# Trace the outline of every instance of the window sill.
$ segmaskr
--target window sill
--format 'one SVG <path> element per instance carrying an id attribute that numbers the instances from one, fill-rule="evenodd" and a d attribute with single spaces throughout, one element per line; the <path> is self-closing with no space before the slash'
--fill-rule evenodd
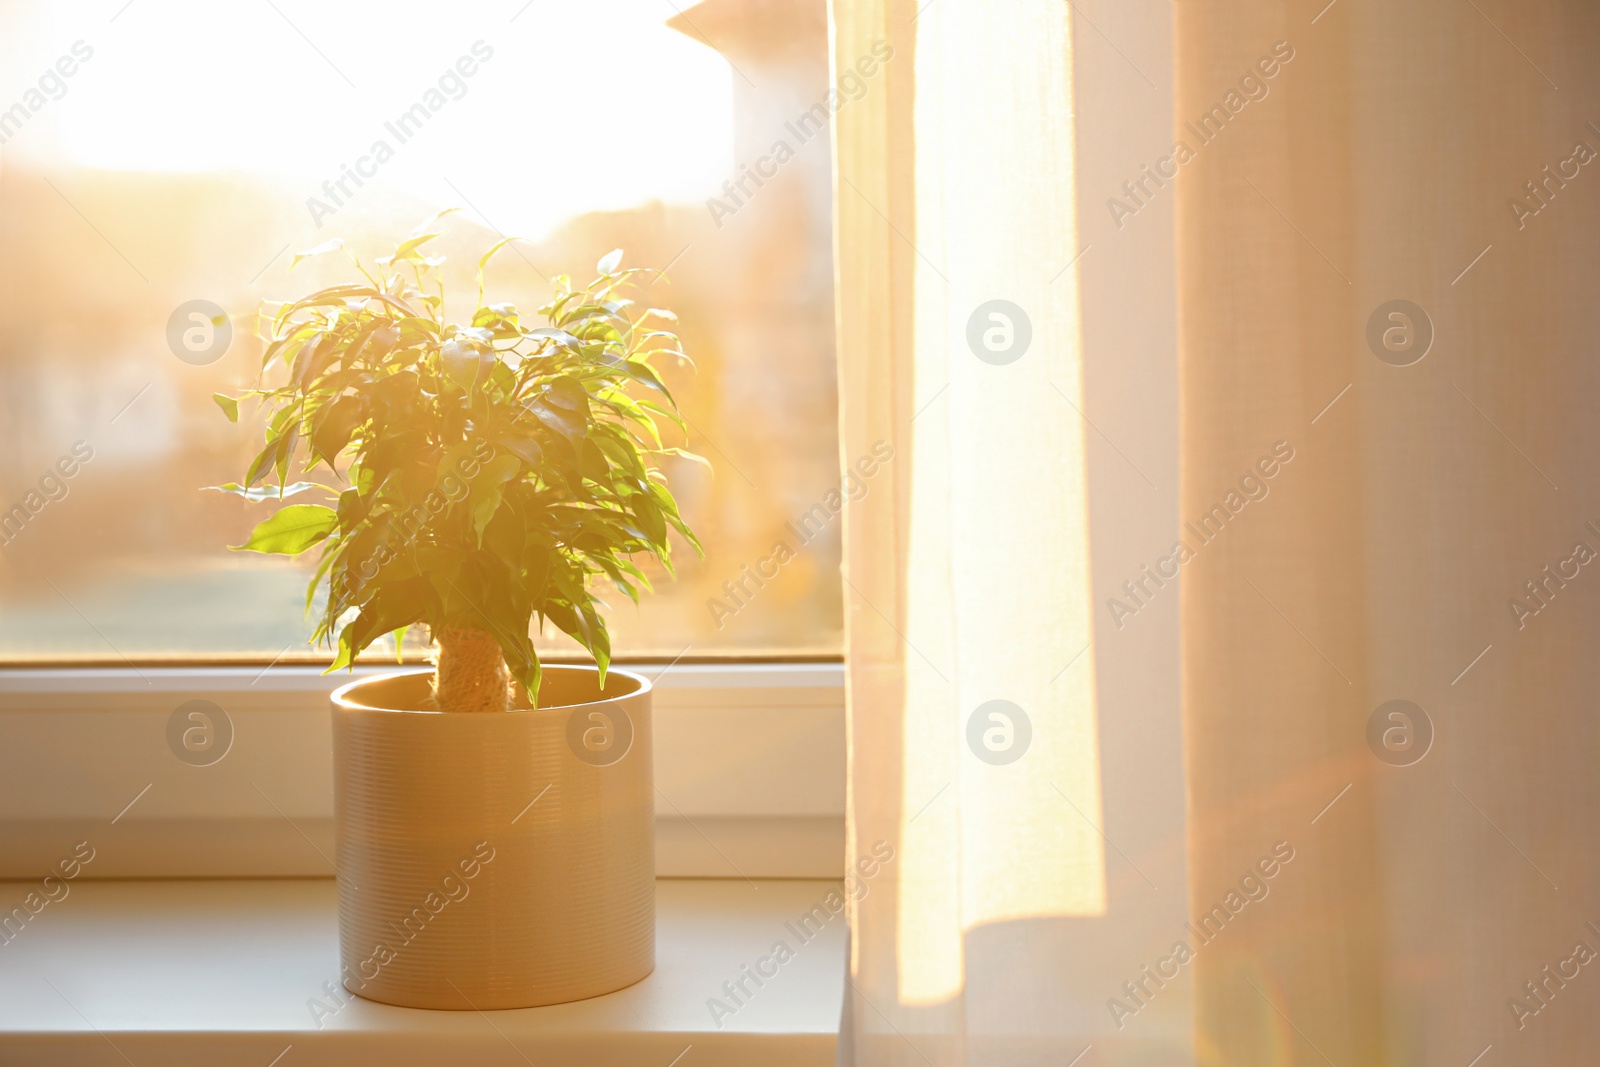
<path id="1" fill-rule="evenodd" d="M 841 914 L 803 945 L 785 925 L 820 903 L 835 883 L 812 880 L 663 880 L 658 883 L 657 968 L 646 980 L 613 994 L 564 1005 L 487 1013 L 405 1009 L 352 998 L 336 1012 L 316 1019 L 308 1001 L 334 1005 L 323 986 L 338 974 L 335 888 L 326 878 L 273 880 L 77 881 L 66 898 L 48 905 L 0 953 L 0 1060 L 18 1067 L 113 1063 L 339 1065 L 370 1062 L 390 1065 L 464 1063 L 680 1064 L 685 1067 L 762 1063 L 765 1067 L 833 1064 L 845 975 L 846 929 Z M 795 948 L 794 956 L 734 1013 L 714 1021 L 707 1000 L 730 1002 L 722 988 L 781 940 Z M 19 896 L 23 885 L 2 887 Z"/>

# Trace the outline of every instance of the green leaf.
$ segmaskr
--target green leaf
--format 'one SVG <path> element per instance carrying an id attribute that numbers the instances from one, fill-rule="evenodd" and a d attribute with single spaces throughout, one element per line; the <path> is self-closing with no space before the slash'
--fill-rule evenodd
<path id="1" fill-rule="evenodd" d="M 663 416 L 687 433 L 687 426 L 685 420 L 674 410 L 668 409 L 648 400 L 640 399 L 637 405 L 644 411 Z"/>
<path id="2" fill-rule="evenodd" d="M 618 366 L 631 378 L 661 393 L 671 401 L 671 394 L 652 369 L 645 362 L 634 360 L 628 360 Z"/>
<path id="3" fill-rule="evenodd" d="M 320 562 L 308 584 L 305 602 L 305 611 L 309 614 L 315 599 L 315 593 L 334 564 L 342 561 L 348 551 L 349 539 L 344 539 L 336 546 L 326 548 Z"/>
<path id="4" fill-rule="evenodd" d="M 587 391 L 581 382 L 570 376 L 562 375 L 551 380 L 546 391 L 548 402 L 557 407 L 587 416 L 589 411 L 589 400 Z"/>
<path id="5" fill-rule="evenodd" d="M 486 463 L 472 485 L 470 501 L 473 529 L 481 545 L 484 530 L 500 507 L 506 483 L 514 477 L 520 468 L 520 460 L 515 455 L 507 456 L 498 456 Z"/>
<path id="6" fill-rule="evenodd" d="M 386 431 L 391 434 L 399 433 L 409 426 L 410 418 L 420 401 L 421 383 L 419 375 L 414 370 L 401 370 L 378 378 L 367 390 L 367 396 L 383 414 L 385 423 L 395 423 L 395 429 L 389 429 L 387 425 L 378 427 L 380 436 Z"/>
<path id="7" fill-rule="evenodd" d="M 291 366 L 291 380 L 303 387 L 321 374 L 339 347 L 337 334 L 330 331 L 315 335 L 301 346 Z"/>
<path id="8" fill-rule="evenodd" d="M 518 312 L 514 304 L 503 303 L 490 306 L 480 306 L 474 313 L 472 320 L 473 327 L 491 329 L 495 341 L 522 336 L 517 328 Z"/>
<path id="9" fill-rule="evenodd" d="M 360 355 L 373 365 L 381 364 L 400 341 L 404 333 L 405 322 L 412 321 L 408 319 L 399 324 L 389 324 L 374 331 Z"/>
<path id="10" fill-rule="evenodd" d="M 515 455 L 519 457 L 532 468 L 539 468 L 544 453 L 537 440 L 530 436 L 506 434 L 498 438 L 496 442 Z"/>
<path id="11" fill-rule="evenodd" d="M 226 415 L 230 422 L 237 423 L 239 416 L 238 400 L 221 393 L 213 393 L 212 398 Z"/>
<path id="12" fill-rule="evenodd" d="M 332 671 L 349 665 L 357 655 L 379 637 L 424 620 L 435 601 L 431 585 L 425 577 L 414 578 L 383 584 L 361 609 L 360 615 L 341 631 L 339 655 L 327 670 Z"/>
<path id="13" fill-rule="evenodd" d="M 599 260 L 596 267 L 597 273 L 601 275 L 608 275 L 615 271 L 620 264 L 623 254 L 623 250 L 619 248 L 611 251 Z"/>
<path id="14" fill-rule="evenodd" d="M 504 248 L 520 239 L 519 237 L 504 237 L 489 248 L 479 259 L 477 264 L 481 283 L 482 272 L 493 257 Z"/>
<path id="15" fill-rule="evenodd" d="M 458 336 L 444 342 L 440 350 L 440 357 L 446 376 L 465 392 L 470 392 L 477 383 L 486 361 L 485 354 L 492 358 L 492 352 L 487 350 L 475 339 Z"/>
<path id="16" fill-rule="evenodd" d="M 579 455 L 580 468 L 585 476 L 600 485 L 611 488 L 612 482 L 609 465 L 606 455 L 593 438 L 584 438 Z"/>
<path id="17" fill-rule="evenodd" d="M 280 436 L 269 436 L 268 443 L 252 462 L 247 471 L 245 485 L 250 486 L 271 472 L 283 451 L 286 441 L 285 437 Z"/>
<path id="18" fill-rule="evenodd" d="M 645 470 L 638 451 L 631 441 L 613 435 L 604 435 L 590 438 L 608 461 L 629 474 L 642 480 L 645 476 Z"/>
<path id="19" fill-rule="evenodd" d="M 521 572 L 524 551 L 526 544 L 526 527 L 522 516 L 517 513 L 514 505 L 505 502 L 494 514 L 483 531 L 482 546 L 504 563 L 510 573 Z"/>
<path id="20" fill-rule="evenodd" d="M 391 262 L 414 261 L 420 261 L 425 258 L 418 253 L 418 249 L 424 244 L 440 236 L 439 232 L 428 232 L 410 238 L 402 242 L 390 258 Z"/>
<path id="21" fill-rule="evenodd" d="M 343 395 L 321 408 L 313 422 L 311 445 L 315 453 L 332 468 L 337 457 L 346 447 L 354 430 L 365 419 L 365 403 L 361 397 L 353 395 Z"/>
<path id="22" fill-rule="evenodd" d="M 322 484 L 308 481 L 303 481 L 284 486 L 272 485 L 246 488 L 235 483 L 229 483 L 219 486 L 204 487 L 208 490 L 224 492 L 240 496 L 252 502 L 259 502 L 286 498 L 311 489 L 321 489 L 330 493 L 336 493 L 333 489 Z"/>
<path id="23" fill-rule="evenodd" d="M 274 467 L 280 484 L 286 481 L 289 464 L 300 436 L 300 420 L 296 418 L 289 422 L 287 428 L 279 439 L 281 445 Z"/>
<path id="24" fill-rule="evenodd" d="M 706 458 L 700 455 L 681 448 L 671 447 L 660 450 L 661 454 L 672 455 L 703 467 L 709 473 L 713 472 L 712 466 Z"/>
<path id="25" fill-rule="evenodd" d="M 297 555 L 324 539 L 337 528 L 338 520 L 334 509 L 320 505 L 297 504 L 285 506 L 255 527 L 248 541 L 233 549 L 275 554 Z"/>
<path id="26" fill-rule="evenodd" d="M 585 427 L 583 419 L 573 411 L 551 405 L 541 398 L 529 398 L 525 403 L 526 408 L 543 426 L 571 442 L 575 443 L 583 439 Z"/>
<path id="27" fill-rule="evenodd" d="M 542 327 L 525 331 L 524 336 L 531 339 L 552 341 L 575 352 L 580 352 L 583 347 L 582 341 L 567 331 L 553 327 Z"/>

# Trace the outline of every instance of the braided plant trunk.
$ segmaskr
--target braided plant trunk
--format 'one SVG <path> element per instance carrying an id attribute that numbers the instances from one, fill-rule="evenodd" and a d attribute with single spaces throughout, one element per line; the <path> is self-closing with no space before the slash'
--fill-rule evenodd
<path id="1" fill-rule="evenodd" d="M 434 697 L 439 709 L 446 712 L 483 712 L 506 711 L 511 701 L 514 684 L 498 641 L 490 633 L 466 627 L 444 627 L 433 633 L 437 647 L 435 655 Z"/>

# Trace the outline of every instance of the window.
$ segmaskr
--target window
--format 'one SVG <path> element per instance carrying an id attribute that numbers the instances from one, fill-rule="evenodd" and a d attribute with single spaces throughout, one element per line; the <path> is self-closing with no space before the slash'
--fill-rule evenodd
<path id="1" fill-rule="evenodd" d="M 460 208 L 439 246 L 457 272 L 454 293 L 470 301 L 476 256 L 502 233 L 528 237 L 490 268 L 490 297 L 537 307 L 557 272 L 580 276 L 613 247 L 625 249 L 625 263 L 662 269 L 642 299 L 676 309 L 695 369 L 667 369 L 691 426 L 688 443 L 716 472 L 675 460 L 666 470 L 708 554 L 679 553 L 679 574 L 641 607 L 612 603 L 614 645 L 622 656 L 836 654 L 841 638 L 828 136 L 803 119 L 829 91 L 822 8 L 784 26 L 711 3 L 682 14 L 655 0 L 479 5 L 403 3 L 348 9 L 288 0 L 253 6 L 113 2 L 89 7 L 18 3 L 0 17 L 0 337 L 0 657 L 16 659 L 297 658 L 307 655 L 304 589 L 312 564 L 230 552 L 268 508 L 201 488 L 237 479 L 259 446 L 260 423 L 228 424 L 208 397 L 247 386 L 261 362 L 253 315 L 259 302 L 341 279 L 333 256 L 290 267 L 294 253 L 337 237 L 368 261 L 439 209 Z M 225 310 L 227 328 L 209 328 L 196 300 Z"/>

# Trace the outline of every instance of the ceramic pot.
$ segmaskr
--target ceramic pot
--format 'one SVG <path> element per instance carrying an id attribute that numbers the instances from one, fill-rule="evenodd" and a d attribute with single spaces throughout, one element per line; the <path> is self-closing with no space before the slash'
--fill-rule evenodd
<path id="1" fill-rule="evenodd" d="M 545 666 L 539 709 L 447 714 L 431 709 L 430 673 L 388 674 L 342 686 L 332 697 L 340 946 L 345 988 L 370 1000 L 419 1008 L 495 1010 L 565 1002 L 612 992 L 642 979 L 654 969 L 654 863 L 651 692 L 648 680 L 621 670 L 609 670 L 603 692 L 593 667 Z"/>

